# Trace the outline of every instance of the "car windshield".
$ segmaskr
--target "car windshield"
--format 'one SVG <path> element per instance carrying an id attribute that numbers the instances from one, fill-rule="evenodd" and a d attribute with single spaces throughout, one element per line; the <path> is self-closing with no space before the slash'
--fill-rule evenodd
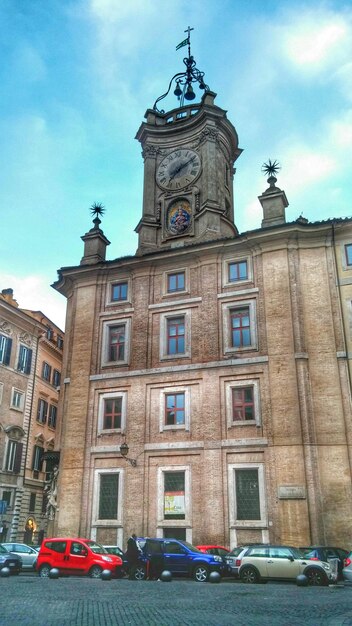
<path id="1" fill-rule="evenodd" d="M 108 554 L 108 552 L 103 546 L 96 542 L 91 540 L 89 540 L 85 542 L 89 547 L 95 554 Z"/>
<path id="2" fill-rule="evenodd" d="M 190 550 L 194 552 L 202 553 L 203 552 L 188 542 L 186 541 L 180 541 L 180 544 L 185 546 Z"/>
<path id="3" fill-rule="evenodd" d="M 301 549 L 293 547 L 290 547 L 290 551 L 291 551 L 294 558 L 300 559 L 305 558 L 305 554 L 304 553 Z"/>
<path id="4" fill-rule="evenodd" d="M 7 553 L 9 552 L 4 546 L 0 545 L 0 553 Z"/>

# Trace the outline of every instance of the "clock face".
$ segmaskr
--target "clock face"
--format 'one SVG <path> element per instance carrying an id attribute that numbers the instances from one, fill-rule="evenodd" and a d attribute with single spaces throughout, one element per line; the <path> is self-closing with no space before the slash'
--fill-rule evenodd
<path id="1" fill-rule="evenodd" d="M 181 148 L 172 152 L 162 160 L 157 169 L 156 178 L 158 185 L 163 188 L 169 190 L 177 190 L 186 187 L 194 181 L 200 173 L 201 163 L 199 155 L 195 152 L 189 149 Z"/>

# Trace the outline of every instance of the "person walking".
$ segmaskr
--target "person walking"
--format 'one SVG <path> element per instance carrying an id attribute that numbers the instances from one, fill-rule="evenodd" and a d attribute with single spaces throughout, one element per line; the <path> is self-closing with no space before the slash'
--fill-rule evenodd
<path id="1" fill-rule="evenodd" d="M 133 533 L 127 542 L 127 549 L 125 555 L 127 559 L 128 564 L 129 578 L 130 580 L 134 580 L 135 571 L 138 564 L 141 553 L 141 551 L 138 545 L 136 535 Z"/>

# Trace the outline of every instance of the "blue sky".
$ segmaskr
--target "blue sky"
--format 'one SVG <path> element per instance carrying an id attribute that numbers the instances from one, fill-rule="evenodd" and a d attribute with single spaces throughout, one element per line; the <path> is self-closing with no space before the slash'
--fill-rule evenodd
<path id="1" fill-rule="evenodd" d="M 0 259 L 0 289 L 12 287 L 21 308 L 42 309 L 59 327 L 64 325 L 65 299 L 50 287 L 60 267 L 79 264 L 84 249 L 80 237 L 92 227 L 89 206 L 99 201 L 107 208 L 101 225 L 110 242 L 107 259 L 135 253 L 138 244 L 134 230 L 142 213 L 143 164 L 140 145 L 134 138 L 145 112 L 166 89 L 171 76 L 184 68 L 182 61 L 187 49 L 174 50 L 184 38 L 187 25 L 192 26 L 192 53 L 210 88 L 218 94 L 216 103 L 228 111 L 228 117 L 236 127 L 243 152 L 236 163 L 235 190 L 235 220 L 240 232 L 259 227 L 262 217 L 258 197 L 267 187 L 260 165 L 269 158 L 278 160 L 282 166 L 277 185 L 285 191 L 290 204 L 285 214 L 289 222 L 302 214 L 311 221 L 352 215 L 352 5 L 348 2 L 225 0 L 180 0 L 163 3 L 147 0 L 0 0 L 1 45 L 0 156 L 0 184 L 2 200 Z M 165 108 L 172 109 L 178 102 L 171 98 Z"/>

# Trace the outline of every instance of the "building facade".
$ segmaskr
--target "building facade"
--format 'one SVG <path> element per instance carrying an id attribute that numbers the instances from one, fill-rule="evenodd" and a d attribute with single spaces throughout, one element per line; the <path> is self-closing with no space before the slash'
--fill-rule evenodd
<path id="1" fill-rule="evenodd" d="M 63 344 L 63 333 L 45 316 L 39 312 L 20 309 L 11 289 L 4 289 L 0 296 L 0 497 L 1 507 L 0 516 L 1 540 L 37 543 L 39 532 L 46 533 L 48 522 L 46 511 L 45 480 L 52 471 L 53 461 L 49 457 L 46 461 L 43 453 L 54 452 L 57 448 L 55 441 L 57 411 Z M 40 403 L 42 398 L 45 402 L 46 412 Z M 49 379 L 47 367 L 52 374 Z"/>
<path id="2" fill-rule="evenodd" d="M 142 144 L 145 173 L 142 217 L 137 227 L 139 243 L 136 255 L 106 261 L 107 240 L 96 217 L 93 228 L 83 236 L 84 252 L 80 265 L 61 269 L 54 287 L 68 298 L 64 360 L 59 505 L 55 521 L 56 535 L 89 536 L 103 543 L 124 545 L 129 534 L 185 538 L 193 543 L 219 543 L 231 546 L 256 541 L 306 545 L 318 542 L 351 546 L 352 526 L 351 313 L 352 291 L 352 219 L 310 223 L 302 218 L 286 223 L 287 198 L 271 175 L 268 189 L 262 194 L 263 220 L 259 229 L 239 234 L 235 224 L 233 193 L 233 164 L 240 155 L 236 130 L 215 102 L 215 95 L 207 89 L 199 105 L 186 105 L 166 113 L 149 109 L 136 137 Z"/>

